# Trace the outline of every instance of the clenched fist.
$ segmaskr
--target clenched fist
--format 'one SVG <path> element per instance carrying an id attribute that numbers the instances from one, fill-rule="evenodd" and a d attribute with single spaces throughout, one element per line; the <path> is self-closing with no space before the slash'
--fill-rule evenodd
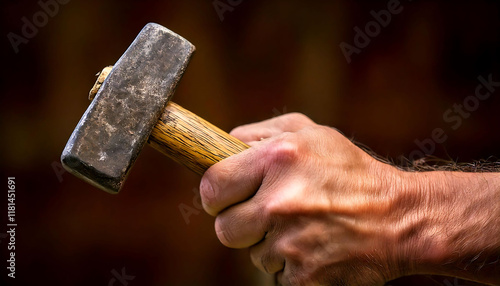
<path id="1" fill-rule="evenodd" d="M 482 267 L 482 272 L 469 273 L 460 269 L 458 261 L 470 259 L 472 263 L 494 261 L 494 256 L 500 254 L 500 198 L 498 173 L 473 174 L 446 172 L 411 173 L 403 171 L 375 159 L 357 147 L 335 129 L 318 125 L 302 114 L 290 114 L 237 128 L 230 133 L 253 147 L 217 163 L 206 172 L 201 181 L 200 190 L 204 209 L 215 218 L 215 231 L 222 244 L 234 248 L 249 248 L 253 264 L 264 272 L 275 275 L 277 281 L 284 285 L 381 285 L 395 278 L 411 274 L 439 274 L 452 275 L 494 283 L 499 282 L 499 262 Z M 475 229 L 475 233 L 484 227 L 490 227 L 476 238 L 473 247 L 466 243 L 473 233 L 466 233 Z M 485 211 L 475 217 L 460 214 L 480 205 Z M 454 267 L 446 266 L 444 262 L 450 262 Z M 475 190 L 481 194 L 469 195 Z M 468 190 L 461 188 L 466 182 Z"/>

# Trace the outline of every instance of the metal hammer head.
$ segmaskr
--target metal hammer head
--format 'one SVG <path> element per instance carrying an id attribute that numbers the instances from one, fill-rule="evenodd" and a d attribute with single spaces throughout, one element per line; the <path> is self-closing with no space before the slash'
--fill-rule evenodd
<path id="1" fill-rule="evenodd" d="M 178 83 L 182 76 L 195 49 L 191 43 L 166 28 L 154 23 L 148 23 L 143 29 L 131 45 L 114 66 L 94 99 L 79 122 L 71 136 L 62 154 L 61 159 L 64 167 L 73 174 L 110 193 L 118 193 L 129 171 L 159 118 L 163 109 L 172 96 Z"/>

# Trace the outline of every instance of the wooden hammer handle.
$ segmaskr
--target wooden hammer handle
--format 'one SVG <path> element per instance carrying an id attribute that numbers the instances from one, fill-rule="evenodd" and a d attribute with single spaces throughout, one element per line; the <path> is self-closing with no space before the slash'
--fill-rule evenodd
<path id="1" fill-rule="evenodd" d="M 201 175 L 212 165 L 230 156 L 241 152 L 250 147 L 249 146 L 225 132 L 193 113 L 170 101 L 166 107 L 158 122 L 154 128 L 148 140 L 150 145 L 177 162 L 187 167 L 191 170 Z"/>

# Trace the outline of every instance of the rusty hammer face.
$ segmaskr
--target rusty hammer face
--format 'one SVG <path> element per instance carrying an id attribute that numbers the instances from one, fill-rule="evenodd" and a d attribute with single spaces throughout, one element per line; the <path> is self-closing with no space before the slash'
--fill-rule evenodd
<path id="1" fill-rule="evenodd" d="M 123 55 L 114 66 L 72 134 L 61 156 L 62 165 L 70 172 L 92 184 L 110 193 L 117 193 L 122 186 L 130 169 L 147 140 L 155 147 L 168 156 L 201 174 L 212 164 L 249 147 L 188 111 L 174 104 L 169 102 L 179 82 L 195 49 L 193 45 L 178 35 L 157 24 L 150 23 L 146 25 Z M 211 155 L 213 159 L 207 160 Z"/>

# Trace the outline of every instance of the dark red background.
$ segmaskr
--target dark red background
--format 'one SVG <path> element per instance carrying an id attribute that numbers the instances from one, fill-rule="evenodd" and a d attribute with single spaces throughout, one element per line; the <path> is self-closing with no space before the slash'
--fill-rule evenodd
<path id="1" fill-rule="evenodd" d="M 94 82 L 96 72 L 117 60 L 147 22 L 158 22 L 196 44 L 197 50 L 175 96 L 175 101 L 224 129 L 294 111 L 305 113 L 318 123 L 336 127 L 352 138 L 365 144 L 381 155 L 398 160 L 418 148 L 414 141 L 429 138 L 434 128 L 443 128 L 449 139 L 436 146 L 435 156 L 462 162 L 499 157 L 500 91 L 480 103 L 479 107 L 456 131 L 442 118 L 445 111 L 474 93 L 478 76 L 491 74 L 500 82 L 500 30 L 499 3 L 491 1 L 400 1 L 404 9 L 348 64 L 339 46 L 342 41 L 353 45 L 354 26 L 363 27 L 373 19 L 369 11 L 386 9 L 388 1 L 294 1 L 278 0 L 256 1 L 244 0 L 220 20 L 211 0 L 145 1 L 88 1 L 74 0 L 59 7 L 58 13 L 15 53 L 7 37 L 10 32 L 20 35 L 24 17 L 30 19 L 41 9 L 37 1 L 5 1 L 1 3 L 2 66 L 0 108 L 0 169 L 5 192 L 7 176 L 15 176 L 17 184 L 17 285 L 108 285 L 114 269 L 136 277 L 128 285 L 264 285 L 265 278 L 253 268 L 245 250 L 230 250 L 219 244 L 213 230 L 213 218 L 203 213 L 190 217 L 190 223 L 186 224 L 179 210 L 180 203 L 194 207 L 192 189 L 198 186 L 200 178 L 146 147 L 134 167 L 122 193 L 113 196 L 97 190 L 68 174 L 56 173 L 60 154 L 70 134 L 88 105 L 87 94 Z M 398 285 L 453 285 L 453 279 L 416 277 L 402 280 Z M 6 241 L 1 242 L 0 285 L 15 285 L 5 277 Z M 0 201 L 1 233 L 5 233 L 7 194 Z"/>

